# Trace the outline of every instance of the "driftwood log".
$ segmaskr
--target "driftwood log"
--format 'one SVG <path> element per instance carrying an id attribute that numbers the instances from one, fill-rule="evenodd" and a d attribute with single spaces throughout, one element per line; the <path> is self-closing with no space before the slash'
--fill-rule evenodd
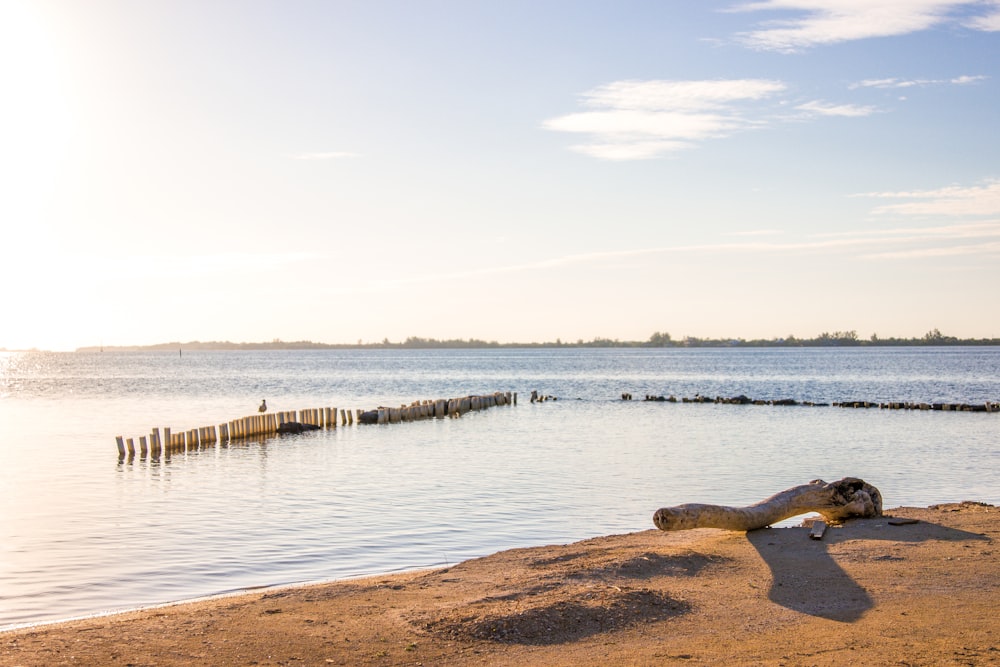
<path id="1" fill-rule="evenodd" d="M 698 528 L 717 528 L 736 531 L 748 531 L 766 527 L 779 521 L 799 515 L 814 512 L 821 514 L 830 523 L 835 524 L 854 517 L 876 517 L 882 515 L 882 498 L 877 488 L 857 478 L 846 478 L 828 484 L 820 479 L 785 490 L 758 503 L 745 507 L 733 507 L 704 504 L 686 504 L 658 509 L 652 519 L 657 528 L 666 531 L 684 530 Z"/>

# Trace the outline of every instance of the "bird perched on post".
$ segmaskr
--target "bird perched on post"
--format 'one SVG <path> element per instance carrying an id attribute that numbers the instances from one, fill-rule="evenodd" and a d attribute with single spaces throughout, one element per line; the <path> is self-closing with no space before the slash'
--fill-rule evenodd
<path id="1" fill-rule="evenodd" d="M 267 408 L 266 401 L 266 399 L 264 399 L 258 409 L 259 412 L 262 413 L 266 412 Z"/>

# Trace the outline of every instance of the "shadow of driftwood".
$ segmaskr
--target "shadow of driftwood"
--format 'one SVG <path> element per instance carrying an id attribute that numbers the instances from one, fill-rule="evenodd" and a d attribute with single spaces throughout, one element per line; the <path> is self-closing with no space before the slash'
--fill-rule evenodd
<path id="1" fill-rule="evenodd" d="M 854 540 L 885 540 L 899 542 L 986 540 L 985 536 L 926 522 L 896 526 L 887 524 L 887 517 L 878 519 L 852 520 L 840 528 L 828 531 L 823 540 L 809 540 L 807 528 L 763 529 L 747 533 L 747 537 L 770 569 L 772 577 L 769 599 L 777 604 L 802 613 L 842 622 L 855 622 L 875 605 L 868 593 L 843 570 L 828 551 L 828 546 Z M 905 560 L 899 557 L 873 552 L 867 557 L 873 560 Z"/>

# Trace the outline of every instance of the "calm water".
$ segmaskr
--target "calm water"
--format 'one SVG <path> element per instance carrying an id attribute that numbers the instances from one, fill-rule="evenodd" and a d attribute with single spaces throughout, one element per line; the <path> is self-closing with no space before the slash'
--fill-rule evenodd
<path id="1" fill-rule="evenodd" d="M 536 350 L 115 353 L 0 354 L 0 628 L 178 600 L 248 588 L 443 565 L 510 547 L 569 542 L 595 535 L 652 529 L 651 515 L 660 506 L 686 502 L 749 503 L 808 480 L 858 476 L 881 488 L 887 507 L 973 499 L 1000 504 L 1000 414 L 621 402 L 619 394 L 746 395 L 762 399 L 976 402 L 1000 400 L 1000 348 L 882 348 L 878 349 Z M 139 437 L 155 426 L 183 430 L 252 414 L 263 397 L 273 411 L 315 407 L 366 408 L 495 391 L 519 392 L 519 406 L 495 408 L 454 420 L 346 428 L 174 454 L 169 461 L 118 463 L 114 435 Z M 533 388 L 561 400 L 532 405 L 526 399 Z"/>

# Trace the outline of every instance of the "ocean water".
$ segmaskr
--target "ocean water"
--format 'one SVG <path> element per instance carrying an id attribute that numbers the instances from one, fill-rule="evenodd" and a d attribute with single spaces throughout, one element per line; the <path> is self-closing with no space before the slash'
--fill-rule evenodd
<path id="1" fill-rule="evenodd" d="M 981 403 L 1000 400 L 1000 348 L 540 349 L 101 353 L 0 353 L 0 629 L 254 588 L 446 565 L 506 548 L 568 542 L 598 535 L 650 529 L 655 509 L 688 501 L 745 505 L 807 480 L 858 476 L 880 488 L 887 507 L 967 500 L 1000 503 L 1000 414 L 644 402 L 644 395 L 727 396 L 826 402 L 854 400 Z M 252 414 L 262 398 L 273 411 L 320 407 L 367 408 L 496 391 L 518 392 L 519 404 L 466 414 L 462 419 L 361 426 L 214 445 L 160 459 L 119 460 L 114 436 L 136 437 L 163 426 L 176 432 Z M 532 389 L 560 400 L 530 404 Z M 620 401 L 626 390 L 639 400 Z"/>

